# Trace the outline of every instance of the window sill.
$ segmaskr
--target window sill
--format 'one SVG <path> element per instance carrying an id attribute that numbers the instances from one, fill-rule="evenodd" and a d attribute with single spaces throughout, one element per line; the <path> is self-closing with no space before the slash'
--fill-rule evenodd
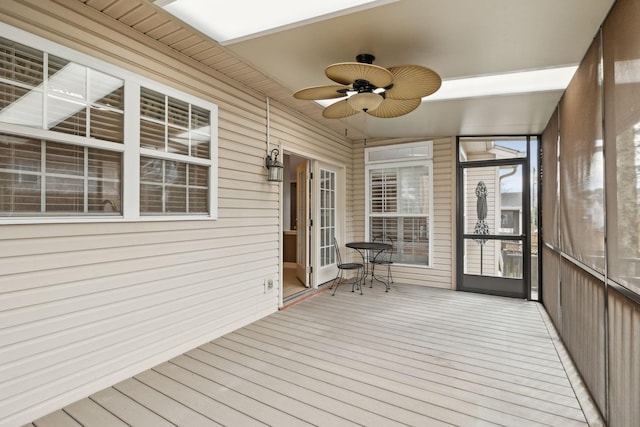
<path id="1" fill-rule="evenodd" d="M 0 217 L 0 225 L 42 224 L 62 224 L 85 223 L 125 223 L 148 222 L 166 222 L 189 221 L 204 221 L 217 220 L 217 217 L 209 215 L 166 215 L 162 216 L 141 216 L 134 218 L 126 218 L 122 216 L 106 216 L 76 217 L 72 216 L 66 217 L 53 216 L 49 217 Z"/>

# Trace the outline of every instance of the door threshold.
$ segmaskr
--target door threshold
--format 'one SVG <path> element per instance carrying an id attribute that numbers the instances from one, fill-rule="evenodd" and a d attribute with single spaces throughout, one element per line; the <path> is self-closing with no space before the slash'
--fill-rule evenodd
<path id="1" fill-rule="evenodd" d="M 283 300 L 283 304 L 280 310 L 283 310 L 312 297 L 316 295 L 329 289 L 328 284 L 322 284 L 317 289 L 313 288 L 310 288 L 298 293 L 294 294 L 287 298 Z"/>

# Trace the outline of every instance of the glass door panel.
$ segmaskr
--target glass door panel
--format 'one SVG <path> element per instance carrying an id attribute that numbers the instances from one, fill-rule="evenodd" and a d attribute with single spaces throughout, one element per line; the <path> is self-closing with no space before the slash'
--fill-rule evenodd
<path id="1" fill-rule="evenodd" d="M 485 244 L 481 245 L 477 242 L 477 239 L 464 239 L 465 253 L 464 274 L 469 275 L 480 275 L 496 277 L 502 277 L 519 279 L 523 279 L 523 254 L 521 241 L 507 240 L 487 240 Z"/>
<path id="2" fill-rule="evenodd" d="M 332 165 L 316 162 L 314 166 L 313 180 L 314 192 L 317 196 L 315 203 L 316 208 L 313 213 L 314 243 L 311 247 L 315 257 L 313 272 L 315 287 L 334 279 L 337 274 L 337 267 L 335 251 L 333 244 L 334 237 L 340 239 L 339 228 L 340 214 L 338 206 L 339 192 L 339 173 L 337 168 Z"/>

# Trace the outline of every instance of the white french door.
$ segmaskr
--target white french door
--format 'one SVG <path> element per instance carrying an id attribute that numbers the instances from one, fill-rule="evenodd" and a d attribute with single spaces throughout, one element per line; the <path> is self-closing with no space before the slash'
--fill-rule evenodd
<path id="1" fill-rule="evenodd" d="M 339 169 L 333 166 L 315 161 L 313 180 L 314 205 L 313 226 L 314 269 L 313 276 L 315 285 L 322 284 L 335 278 L 337 271 L 335 252 L 333 245 L 333 237 L 340 239 L 339 231 L 342 217 L 339 205 L 340 198 Z"/>
<path id="2" fill-rule="evenodd" d="M 297 220 L 298 224 L 297 231 L 296 270 L 296 274 L 298 278 L 305 286 L 310 287 L 312 282 L 310 277 L 311 273 L 310 256 L 309 252 L 312 221 L 310 221 L 309 215 L 311 211 L 309 190 L 310 184 L 309 160 L 305 160 L 297 167 L 297 184 L 296 188 L 297 194 L 297 204 L 296 208 L 297 212 Z"/>
<path id="3" fill-rule="evenodd" d="M 344 188 L 343 168 L 320 162 L 316 160 L 303 160 L 296 169 L 296 207 L 297 227 L 296 276 L 307 287 L 314 288 L 335 278 L 337 274 L 337 266 L 333 238 L 337 236 L 339 243 L 342 238 L 343 206 Z"/>

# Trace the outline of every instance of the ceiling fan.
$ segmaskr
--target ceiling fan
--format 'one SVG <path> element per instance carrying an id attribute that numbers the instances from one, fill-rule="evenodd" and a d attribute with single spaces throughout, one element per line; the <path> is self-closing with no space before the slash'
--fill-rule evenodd
<path id="1" fill-rule="evenodd" d="M 329 65 L 325 70 L 326 76 L 340 85 L 317 86 L 299 90 L 294 93 L 295 98 L 303 100 L 318 100 L 348 97 L 325 108 L 322 115 L 326 118 L 344 118 L 358 113 L 362 111 L 374 117 L 385 118 L 398 117 L 407 114 L 417 108 L 421 102 L 421 98 L 437 91 L 441 85 L 441 78 L 437 73 L 429 68 L 417 65 L 406 65 L 384 68 L 373 64 L 375 57 L 370 54 L 358 54 L 355 62 L 346 62 Z"/>

